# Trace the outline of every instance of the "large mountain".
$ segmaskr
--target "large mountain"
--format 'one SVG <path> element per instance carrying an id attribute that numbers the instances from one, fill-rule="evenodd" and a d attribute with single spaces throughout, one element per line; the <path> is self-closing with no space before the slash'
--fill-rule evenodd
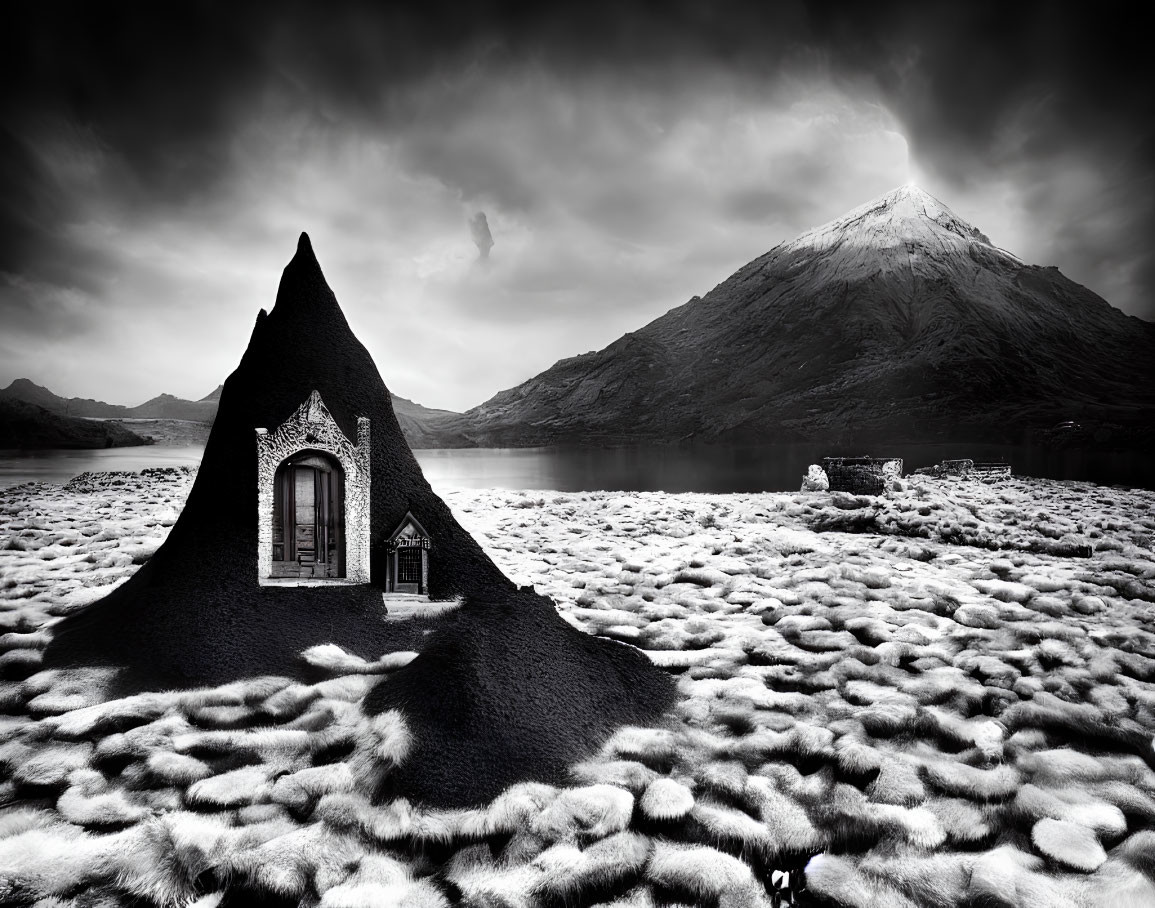
<path id="1" fill-rule="evenodd" d="M 599 351 L 568 359 L 458 417 L 438 421 L 446 444 L 517 445 L 695 439 L 740 441 L 905 442 L 936 440 L 1019 442 L 1066 419 L 1099 426 L 1122 437 L 1149 428 L 1155 407 L 1155 325 L 1125 315 L 1052 267 L 1027 266 L 917 187 L 904 186 L 761 256 L 712 289 Z"/>

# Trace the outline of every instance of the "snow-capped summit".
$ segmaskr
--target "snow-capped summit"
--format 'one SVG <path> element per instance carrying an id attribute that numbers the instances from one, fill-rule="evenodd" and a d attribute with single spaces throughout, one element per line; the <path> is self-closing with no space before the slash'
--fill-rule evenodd
<path id="1" fill-rule="evenodd" d="M 969 272 L 971 266 L 961 260 L 970 257 L 972 248 L 977 246 L 996 257 L 1021 266 L 1021 260 L 993 244 L 983 232 L 958 216 L 946 205 L 914 184 L 905 184 L 825 224 L 804 233 L 794 240 L 780 245 L 769 253 L 769 261 L 775 262 L 785 257 L 817 264 L 823 276 L 837 271 L 844 280 L 863 276 L 877 270 L 927 271 L 928 265 L 953 266 Z"/>
<path id="2" fill-rule="evenodd" d="M 839 237 L 882 248 L 900 242 L 942 243 L 954 239 L 964 242 L 980 242 L 990 247 L 991 241 L 982 232 L 960 218 L 944 204 L 917 186 L 907 183 L 871 201 L 828 223 L 804 233 L 790 245 L 820 245 Z"/>

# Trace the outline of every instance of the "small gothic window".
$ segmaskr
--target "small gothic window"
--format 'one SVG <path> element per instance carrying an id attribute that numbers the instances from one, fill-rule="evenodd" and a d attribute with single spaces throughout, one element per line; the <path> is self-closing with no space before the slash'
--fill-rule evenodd
<path id="1" fill-rule="evenodd" d="M 407 548 L 398 550 L 397 580 L 399 584 L 421 584 L 422 550 Z"/>
<path id="2" fill-rule="evenodd" d="M 428 595 L 428 552 L 431 546 L 429 535 L 411 513 L 407 513 L 405 518 L 392 534 L 389 541 L 389 592 Z"/>

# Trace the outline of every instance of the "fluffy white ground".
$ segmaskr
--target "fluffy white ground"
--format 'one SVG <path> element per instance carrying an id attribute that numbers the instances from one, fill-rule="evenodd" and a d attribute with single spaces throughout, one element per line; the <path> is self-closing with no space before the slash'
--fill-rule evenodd
<path id="1" fill-rule="evenodd" d="M 134 473 L 84 473 L 63 486 L 39 482 L 0 490 L 0 632 L 34 626 L 102 596 L 122 582 L 160 546 L 177 518 L 196 474 L 194 469 L 181 467 Z"/>
<path id="2" fill-rule="evenodd" d="M 412 743 L 400 714 L 365 719 L 356 706 L 367 687 L 407 658 L 366 663 L 322 647 L 303 658 L 332 670 L 333 679 L 310 687 L 270 677 L 196 692 L 160 692 L 105 703 L 100 672 L 36 672 L 0 691 L 0 894 L 68 905 L 78 897 L 212 906 L 227 881 L 322 906 L 591 903 L 774 904 L 804 880 L 808 898 L 845 906 L 996 904 L 1031 906 L 1155 905 L 1155 555 L 1155 493 L 1019 479 L 983 485 L 919 479 L 876 499 L 821 492 L 751 495 L 451 492 L 447 503 L 511 577 L 553 597 L 566 619 L 589 632 L 633 643 L 678 676 L 681 702 L 663 727 L 623 729 L 559 787 L 528 782 L 473 810 L 429 811 L 399 801 L 373 808 L 365 793 L 389 766 L 405 760 Z M 19 488 L 0 494 L 0 621 L 24 632 L 125 578 L 161 540 L 188 488 L 188 475 Z M 0 638 L 0 667 L 33 672 L 49 631 Z"/>

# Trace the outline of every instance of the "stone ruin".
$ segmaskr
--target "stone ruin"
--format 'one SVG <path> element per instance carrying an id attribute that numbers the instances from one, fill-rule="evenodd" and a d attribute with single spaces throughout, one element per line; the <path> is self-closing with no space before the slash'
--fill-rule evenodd
<path id="1" fill-rule="evenodd" d="M 830 491 L 839 491 L 857 494 L 880 495 L 893 481 L 902 478 L 903 458 L 862 456 L 860 457 L 831 457 L 823 458 L 822 466 L 828 480 Z"/>
<path id="2" fill-rule="evenodd" d="M 1013 474 L 1011 464 L 999 461 L 977 461 L 967 458 L 962 459 L 947 459 L 933 466 L 914 470 L 917 475 L 930 476 L 935 478 L 956 480 L 967 479 L 990 480 L 1008 478 Z"/>

